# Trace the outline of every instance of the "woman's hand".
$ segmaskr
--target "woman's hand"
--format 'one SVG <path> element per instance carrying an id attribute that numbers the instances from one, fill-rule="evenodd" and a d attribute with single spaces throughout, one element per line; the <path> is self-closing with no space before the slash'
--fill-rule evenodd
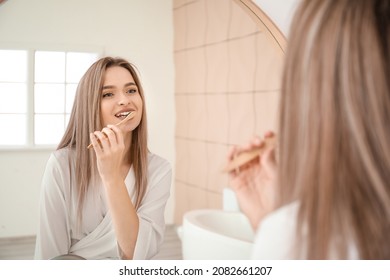
<path id="1" fill-rule="evenodd" d="M 275 147 L 266 148 L 262 155 L 258 157 L 241 167 L 229 173 L 230 182 L 231 186 L 235 192 L 242 212 L 247 216 L 253 228 L 256 229 L 262 218 L 268 213 L 274 209 L 275 190 L 277 166 L 275 156 Z M 247 152 L 257 148 L 261 148 L 266 143 L 258 137 L 254 137 L 246 146 L 240 147 L 233 147 L 228 154 L 228 161 L 231 161 L 242 152 Z M 266 132 L 265 138 L 274 137 L 274 133 L 270 132 Z"/>
<path id="2" fill-rule="evenodd" d="M 124 259 L 132 259 L 134 254 L 136 242 L 138 237 L 139 225 L 139 218 L 130 197 L 124 181 L 123 172 L 125 148 L 123 133 L 116 125 L 109 125 L 101 131 L 96 131 L 90 135 L 91 140 L 97 157 L 97 163 L 98 171 L 105 187 L 108 206 L 112 218 L 114 230 L 116 234 L 120 257 Z"/>
<path id="3" fill-rule="evenodd" d="M 96 131 L 90 134 L 90 139 L 93 145 L 96 154 L 97 160 L 97 165 L 99 173 L 103 182 L 109 182 L 116 179 L 120 178 L 121 174 L 121 170 L 122 162 L 124 154 L 125 147 L 124 143 L 123 134 L 121 130 L 117 126 L 113 125 L 109 125 L 101 131 Z"/>

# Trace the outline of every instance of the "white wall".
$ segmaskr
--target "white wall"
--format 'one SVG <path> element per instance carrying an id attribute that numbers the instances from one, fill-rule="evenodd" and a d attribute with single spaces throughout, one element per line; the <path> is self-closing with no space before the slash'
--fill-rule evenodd
<path id="1" fill-rule="evenodd" d="M 272 20 L 278 27 L 285 36 L 288 37 L 291 21 L 295 10 L 300 0 L 253 0 Z"/>
<path id="2" fill-rule="evenodd" d="M 149 129 L 149 146 L 151 151 L 164 157 L 174 165 L 174 113 L 174 83 L 172 5 L 172 0 L 65 0 L 12 0 L 0 5 L 0 46 L 37 47 L 51 48 L 55 46 L 77 48 L 102 48 L 104 55 L 121 56 L 127 58 L 135 64 L 141 73 L 141 79 L 145 90 Z M 40 183 L 46 162 L 52 150 L 0 150 L 0 237 L 9 237 L 35 235 L 37 229 Z M 167 224 L 173 222 L 173 193 L 166 209 Z M 2 133 L 12 133 L 12 131 L 0 131 L 0 138 Z"/>

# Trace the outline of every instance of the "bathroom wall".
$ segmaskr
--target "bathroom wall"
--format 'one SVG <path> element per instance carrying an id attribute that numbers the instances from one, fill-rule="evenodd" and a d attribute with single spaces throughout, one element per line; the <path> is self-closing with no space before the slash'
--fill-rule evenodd
<path id="1" fill-rule="evenodd" d="M 285 43 L 283 35 L 266 15 L 251 1 L 227 0 L 173 0 L 174 28 L 175 90 L 176 125 L 175 136 L 176 157 L 175 184 L 175 224 L 181 224 L 183 214 L 190 210 L 201 208 L 222 208 L 222 189 L 229 186 L 227 174 L 221 173 L 229 147 L 233 145 L 246 143 L 255 133 L 261 135 L 268 130 L 276 130 L 278 101 Z M 249 15 L 250 10 L 256 11 L 257 15 Z"/>

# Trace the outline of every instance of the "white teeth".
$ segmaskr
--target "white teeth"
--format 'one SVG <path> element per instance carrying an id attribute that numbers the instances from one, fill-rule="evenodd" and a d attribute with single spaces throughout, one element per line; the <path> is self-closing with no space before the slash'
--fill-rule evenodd
<path id="1" fill-rule="evenodd" d="M 123 113 L 119 113 L 114 116 L 118 117 L 125 117 L 131 113 L 129 112 L 121 112 Z"/>

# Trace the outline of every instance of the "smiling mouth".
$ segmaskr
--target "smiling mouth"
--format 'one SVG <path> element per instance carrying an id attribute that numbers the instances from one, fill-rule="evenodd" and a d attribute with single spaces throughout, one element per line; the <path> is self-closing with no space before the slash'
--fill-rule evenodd
<path id="1" fill-rule="evenodd" d="M 133 111 L 129 111 L 127 112 L 123 112 L 116 114 L 115 113 L 115 117 L 119 118 L 120 119 L 124 119 Z"/>

